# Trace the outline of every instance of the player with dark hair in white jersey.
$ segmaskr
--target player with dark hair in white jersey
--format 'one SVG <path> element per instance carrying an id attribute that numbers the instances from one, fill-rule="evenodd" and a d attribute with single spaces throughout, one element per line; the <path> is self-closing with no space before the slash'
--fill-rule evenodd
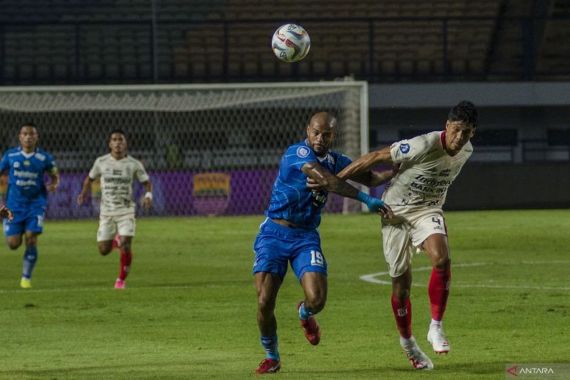
<path id="1" fill-rule="evenodd" d="M 115 284 L 115 289 L 124 289 L 126 285 L 126 278 L 130 270 L 132 259 L 132 240 L 135 234 L 135 203 L 132 198 L 132 186 L 135 178 L 145 187 L 145 195 L 143 199 L 142 206 L 147 209 L 152 207 L 152 186 L 148 175 L 142 163 L 134 158 L 127 154 L 127 141 L 125 133 L 121 130 L 114 130 L 110 133 L 108 141 L 110 153 L 97 158 L 92 168 L 83 183 L 82 190 L 77 199 L 79 205 L 83 204 L 91 187 L 92 182 L 97 178 L 101 178 L 101 188 L 102 192 L 101 199 L 99 228 L 97 234 L 98 247 L 101 255 L 107 255 L 116 247 L 120 248 L 120 272 Z"/>
<path id="2" fill-rule="evenodd" d="M 400 336 L 400 343 L 413 367 L 417 369 L 433 369 L 433 363 L 421 350 L 412 334 L 410 293 L 412 277 L 411 264 L 413 254 L 417 249 L 424 250 L 431 260 L 433 267 L 428 288 L 432 319 L 427 338 L 437 355 L 449 353 L 450 347 L 442 328 L 442 320 L 448 298 L 451 273 L 451 265 L 446 227 L 442 209 L 448 189 L 474 150 L 470 142 L 478 123 L 478 113 L 472 102 L 462 101 L 450 110 L 444 130 L 431 132 L 408 140 L 399 141 L 386 148 L 364 155 L 347 166 L 337 176 L 342 179 L 351 179 L 379 164 L 399 165 L 399 171 L 392 179 L 383 196 L 383 201 L 391 206 L 395 216 L 390 220 L 382 219 L 383 248 L 392 281 L 392 306 Z"/>

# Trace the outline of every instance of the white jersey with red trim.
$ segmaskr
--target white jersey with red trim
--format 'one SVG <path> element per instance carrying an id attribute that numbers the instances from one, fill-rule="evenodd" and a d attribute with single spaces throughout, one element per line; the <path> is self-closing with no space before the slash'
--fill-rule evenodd
<path id="1" fill-rule="evenodd" d="M 391 145 L 390 152 L 394 164 L 400 164 L 399 172 L 391 181 L 383 196 L 383 200 L 391 207 L 396 215 L 402 215 L 434 208 L 441 209 L 445 201 L 447 192 L 449 187 L 473 152 L 472 144 L 468 142 L 455 156 L 451 156 L 444 150 L 445 138 L 445 131 L 435 131 L 406 140 L 401 140 Z"/>
<path id="2" fill-rule="evenodd" d="M 129 155 L 119 160 L 115 159 L 111 154 L 107 154 L 96 159 L 95 163 L 89 173 L 89 177 L 93 180 L 99 177 L 101 178 L 101 205 L 100 209 L 101 215 L 108 216 L 113 216 L 122 215 L 135 212 L 135 203 L 132 198 L 132 191 L 133 179 L 135 178 L 140 182 L 145 182 L 150 179 L 142 163 Z"/>

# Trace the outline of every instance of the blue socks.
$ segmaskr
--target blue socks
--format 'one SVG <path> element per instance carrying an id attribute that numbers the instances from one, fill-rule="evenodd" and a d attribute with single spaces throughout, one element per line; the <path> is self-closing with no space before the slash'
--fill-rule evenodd
<path id="1" fill-rule="evenodd" d="M 37 248 L 34 244 L 34 246 L 27 246 L 23 258 L 23 269 L 22 276 L 27 279 L 31 279 L 32 273 L 37 260 L 38 251 L 37 253 Z"/>
<path id="2" fill-rule="evenodd" d="M 277 360 L 281 359 L 280 358 L 278 350 L 278 339 L 277 335 L 273 335 L 275 336 L 261 336 L 260 340 L 263 347 L 266 352 L 266 357 L 270 359 Z"/>
<path id="3" fill-rule="evenodd" d="M 299 318 L 303 320 L 306 320 L 313 315 L 315 314 L 305 308 L 305 306 L 304 301 L 299 308 Z"/>

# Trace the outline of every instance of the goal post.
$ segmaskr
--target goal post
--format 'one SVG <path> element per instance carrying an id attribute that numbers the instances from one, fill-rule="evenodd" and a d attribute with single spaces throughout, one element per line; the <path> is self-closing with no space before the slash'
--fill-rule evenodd
<path id="1" fill-rule="evenodd" d="M 97 213 L 97 187 L 93 188 L 93 203 L 77 208 L 73 201 L 80 190 L 81 183 L 96 157 L 108 153 L 107 136 L 112 129 L 121 129 L 126 131 L 130 155 L 141 160 L 149 172 L 154 186 L 154 208 L 151 215 L 222 215 L 261 214 L 266 207 L 281 155 L 287 146 L 303 139 L 310 115 L 318 111 L 329 111 L 338 118 L 338 131 L 334 149 L 354 158 L 368 152 L 368 91 L 366 82 L 349 80 L 330 82 L 265 83 L 237 84 L 66 86 L 46 87 L 0 87 L 0 143 L 3 153 L 8 147 L 18 145 L 17 132 L 23 123 L 32 122 L 37 125 L 41 146 L 54 155 L 62 177 L 60 188 L 49 199 L 48 218 L 69 218 L 91 216 Z M 326 209 L 332 213 L 359 209 L 339 197 L 331 196 Z M 135 187 L 135 195 L 140 196 L 143 189 Z M 5 182 L 0 184 L 0 193 L 5 193 Z"/>

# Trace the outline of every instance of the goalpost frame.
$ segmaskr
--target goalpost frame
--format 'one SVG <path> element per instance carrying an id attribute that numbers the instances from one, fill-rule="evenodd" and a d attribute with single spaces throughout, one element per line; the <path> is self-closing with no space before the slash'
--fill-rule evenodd
<path id="1" fill-rule="evenodd" d="M 277 156 L 272 158 L 267 154 L 277 154 L 291 142 L 291 133 L 304 134 L 303 124 L 311 113 L 321 109 L 339 112 L 340 133 L 337 139 L 336 149 L 354 159 L 369 152 L 368 82 L 349 80 L 345 81 L 257 83 L 111 85 L 28 86 L 0 87 L 0 122 L 7 127 L 3 132 L 6 144 L 16 136 L 16 125 L 24 120 L 39 122 L 43 142 L 51 152 L 55 151 L 58 162 L 63 170 L 84 171 L 96 154 L 104 153 L 103 134 L 115 125 L 134 132 L 133 155 L 147 161 L 153 170 L 169 170 L 180 168 L 197 174 L 212 170 L 217 171 L 247 169 L 250 162 L 260 162 L 267 167 L 278 163 Z M 272 143 L 253 157 L 251 152 L 258 152 L 259 140 L 253 141 L 253 146 L 241 148 L 244 136 L 257 130 L 265 135 L 269 128 L 277 133 L 272 139 Z M 211 138 L 215 133 L 225 133 L 233 139 L 228 144 L 209 148 L 197 138 Z M 87 133 L 77 152 L 71 152 L 69 135 L 71 131 L 75 136 Z M 360 203 L 345 198 L 342 202 L 342 211 L 360 211 Z M 194 114 L 220 115 L 207 123 L 190 116 Z M 171 142 L 188 150 L 181 153 L 165 152 Z M 256 113 L 256 125 L 249 122 L 249 114 L 243 117 L 244 113 Z M 170 158 L 177 160 L 179 166 L 165 166 Z M 282 135 L 285 125 L 289 125 L 287 135 Z M 140 138 L 144 138 L 148 144 L 140 144 Z M 180 213 L 193 212 L 186 208 Z M 185 145 L 190 137 L 191 145 Z"/>

